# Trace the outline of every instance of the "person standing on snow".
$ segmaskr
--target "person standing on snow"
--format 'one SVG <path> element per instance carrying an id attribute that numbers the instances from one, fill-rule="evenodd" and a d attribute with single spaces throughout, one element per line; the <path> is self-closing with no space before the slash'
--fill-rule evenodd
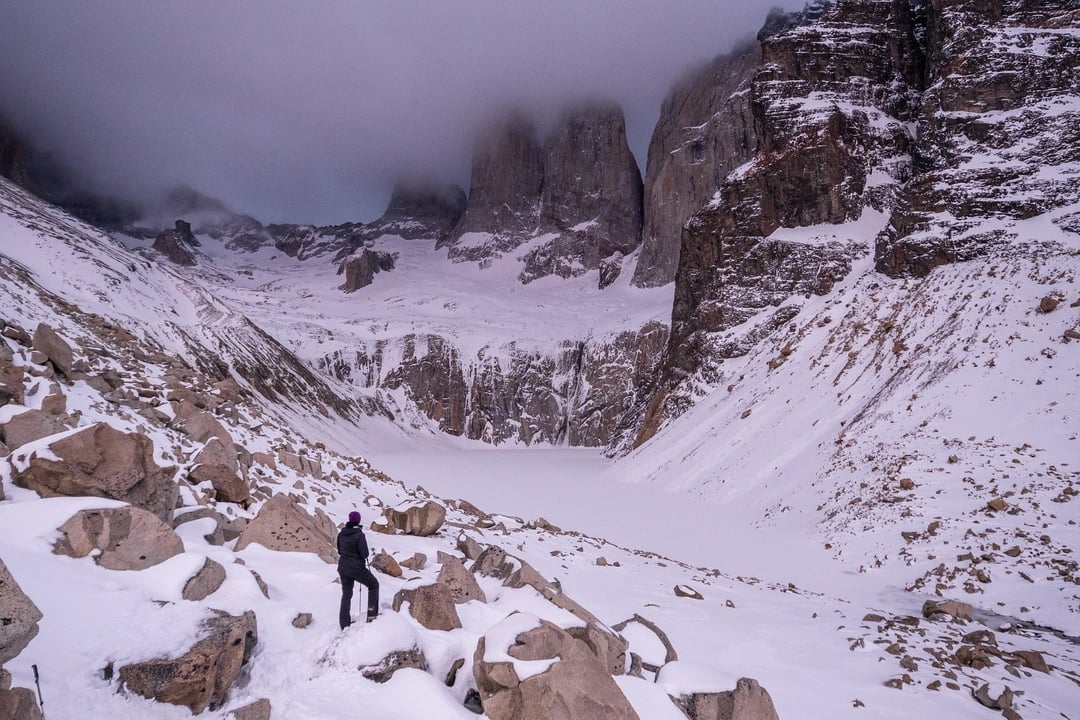
<path id="1" fill-rule="evenodd" d="M 369 551 L 366 539 L 360 526 L 361 516 L 359 512 L 351 511 L 348 517 L 348 522 L 337 537 L 337 548 L 339 556 L 338 568 L 342 589 L 342 596 L 339 617 L 339 623 L 343 631 L 351 624 L 350 610 L 355 581 L 362 584 L 368 589 L 367 618 L 368 623 L 378 616 L 379 583 L 367 566 Z"/>

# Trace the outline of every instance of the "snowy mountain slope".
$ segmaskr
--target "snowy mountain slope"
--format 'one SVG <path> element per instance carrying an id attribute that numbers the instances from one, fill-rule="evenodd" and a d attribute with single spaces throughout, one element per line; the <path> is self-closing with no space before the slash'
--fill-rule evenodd
<path id="1" fill-rule="evenodd" d="M 1065 303 L 1049 314 L 1028 313 L 1045 294 L 1073 280 L 1075 248 L 1047 247 L 1024 257 L 945 267 L 921 281 L 888 281 L 868 272 L 869 257 L 831 295 L 809 300 L 786 336 L 727 365 L 734 388 L 721 387 L 631 456 L 612 465 L 596 454 L 577 478 L 540 459 L 530 469 L 510 453 L 473 450 L 492 460 L 501 493 L 513 495 L 517 517 L 495 514 L 493 529 L 448 501 L 450 523 L 433 538 L 370 535 L 373 545 L 403 559 L 422 551 L 430 565 L 399 580 L 381 574 L 384 602 L 413 577 L 433 581 L 438 551 L 454 553 L 461 528 L 480 542 L 497 544 L 525 560 L 610 626 L 638 613 L 663 627 L 680 655 L 656 683 L 624 676 L 616 681 L 643 718 L 677 718 L 667 692 L 731 688 L 736 676 L 753 675 L 769 690 L 781 717 L 935 716 L 983 717 L 968 689 L 999 681 L 1026 693 L 1016 703 L 1024 717 L 1058 717 L 1074 706 L 1078 656 L 1072 642 L 1022 625 L 997 635 L 999 651 L 1039 650 L 1054 668 L 1049 675 L 996 663 L 977 670 L 946 659 L 972 626 L 928 623 L 909 629 L 928 590 L 903 592 L 933 562 L 924 557 L 963 533 L 948 521 L 936 537 L 919 540 L 914 568 L 895 561 L 905 523 L 889 526 L 883 514 L 900 506 L 870 497 L 853 506 L 824 486 L 837 478 L 854 488 L 883 474 L 862 461 L 871 450 L 895 462 L 891 420 L 917 436 L 906 444 L 920 462 L 943 463 L 933 430 L 956 432 L 933 413 L 962 386 L 1040 371 L 1041 387 L 1060 396 L 1054 411 L 1036 393 L 1017 400 L 1046 431 L 1044 461 L 1066 469 L 1072 442 L 1064 416 L 1076 371 L 1066 344 L 1051 344 L 1077 312 Z M 78 508 L 117 505 L 102 499 L 41 498 L 12 484 L 12 463 L 3 462 L 0 556 L 44 614 L 39 634 L 9 667 L 16 686 L 31 686 L 30 663 L 39 665 L 50 711 L 62 716 L 86 711 L 110 717 L 187 717 L 190 713 L 119 692 L 101 670 L 185 649 L 209 608 L 256 611 L 260 639 L 248 675 L 213 718 L 262 696 L 272 701 L 274 717 L 352 717 L 358 707 L 379 718 L 461 717 L 467 678 L 448 688 L 442 680 L 451 660 L 514 608 L 567 621 L 530 591 L 488 583 L 489 603 L 461 608 L 463 630 L 433 632 L 386 608 L 380 622 L 338 633 L 332 568 L 314 555 L 207 544 L 208 519 L 180 525 L 185 552 L 147 571 L 119 572 L 50 553 L 59 525 Z M 26 327 L 46 320 L 76 341 L 94 324 L 75 303 L 109 315 L 113 333 L 131 333 L 114 358 L 82 341 L 78 355 L 93 375 L 110 367 L 148 390 L 146 401 L 114 402 L 82 379 L 62 388 L 80 427 L 99 421 L 150 435 L 161 461 L 189 471 L 200 446 L 168 423 L 140 414 L 144 402 L 164 410 L 168 392 L 206 392 L 210 382 L 193 358 L 186 380 L 169 381 L 170 365 L 152 350 L 159 341 L 181 352 L 186 346 L 144 309 L 177 304 L 177 313 L 194 324 L 201 314 L 193 297 L 227 298 L 223 279 L 198 279 L 210 289 L 177 293 L 178 275 L 154 259 L 128 254 L 50 209 L 17 194 L 5 209 L 5 253 L 19 257 L 20 270 L 6 257 L 4 289 L 13 318 Z M 215 501 L 205 485 L 182 483 L 180 514 L 211 506 L 229 518 L 253 518 L 272 493 L 287 493 L 308 510 L 339 518 L 357 506 L 370 518 L 377 507 L 427 497 L 386 478 L 354 454 L 409 453 L 400 477 L 441 485 L 443 497 L 463 497 L 495 513 L 468 460 L 456 466 L 438 458 L 464 441 L 410 430 L 397 441 L 378 417 L 349 421 L 249 396 L 220 407 L 218 418 L 246 453 L 303 452 L 322 467 L 322 479 L 279 462 L 274 468 L 253 461 L 246 471 L 255 501 L 248 507 Z M 922 392 L 912 411 L 896 407 L 934 376 L 938 356 L 913 350 L 958 323 L 963 337 L 980 340 L 999 327 L 995 366 L 963 367 Z M 1026 596 L 1034 611 L 1023 614 L 1002 591 L 1003 608 L 983 601 L 1010 581 L 996 572 L 978 606 L 1071 630 L 1070 613 L 1060 612 L 1064 583 L 1039 583 Z M 403 642 L 417 641 L 429 658 L 429 672 L 401 671 L 387 686 L 359 680 L 354 668 Z M 204 601 L 181 600 L 183 584 L 208 556 L 227 568 L 224 585 Z M 944 482 L 941 494 L 911 508 L 957 518 L 980 505 Z M 256 290 L 272 272 L 252 266 L 251 288 L 230 291 L 264 300 L 260 321 L 289 317 Z M 627 630 L 632 650 L 651 663 L 664 661 L 654 637 Z M 992 432 L 1011 446 L 1010 423 L 979 417 L 978 438 Z M 302 296 L 305 265 L 276 286 Z M 842 423 L 862 428 L 853 445 L 835 445 Z M 49 259 L 76 252 L 77 267 L 107 270 L 76 273 Z M 38 372 L 26 349 L 5 338 L 19 364 Z M 899 704 L 889 682 L 906 673 L 913 679 Z M 290 625 L 297 612 L 312 612 L 315 624 L 303 631 Z M 536 519 L 537 510 L 561 507 L 566 516 L 546 515 L 566 532 Z M 21 463 L 49 439 L 12 451 Z M 1023 360 L 1045 346 L 1058 350 L 1054 359 Z M 701 592 L 702 600 L 676 597 L 675 584 Z M 1008 570 L 1034 559 L 1032 544 L 1022 544 L 1022 554 Z M 936 679 L 952 683 L 963 691 L 927 690 Z M 46 392 L 29 392 L 26 407 L 40 408 Z M 984 317 L 1009 296 L 1006 315 Z M 146 263 L 121 279 L 124 262 Z M 897 333 L 911 355 L 893 353 Z M 1051 538 L 1071 549 L 1068 530 Z M 916 475 L 915 496 L 932 481 Z M 866 533 L 863 511 L 881 532 Z M 982 283 L 992 266 L 1000 283 Z M 65 578 L 68 592 L 56 593 L 57 577 Z M 269 586 L 265 598 L 250 569 Z M 300 325 L 289 330 L 302 348 Z M 956 412 L 950 422 L 975 423 Z M 214 317 L 228 322 L 227 304 Z M 595 537 L 594 525 L 615 541 Z M 768 359 L 787 358 L 770 371 Z"/>
<path id="2" fill-rule="evenodd" d="M 4 314 L 10 320 L 33 326 L 34 308 L 40 312 L 59 297 L 78 310 L 79 324 L 63 316 L 61 326 L 71 338 L 89 332 L 95 336 L 103 325 L 107 335 L 95 339 L 95 352 L 103 341 L 108 352 L 110 324 L 120 325 L 125 332 L 110 339 L 120 343 L 136 337 L 157 356 L 176 356 L 218 380 L 233 376 L 281 407 L 311 414 L 333 412 L 350 417 L 361 413 L 387 414 L 378 401 L 350 391 L 348 399 L 340 386 L 318 376 L 250 320 L 218 300 L 208 288 L 173 270 L 170 266 L 133 253 L 105 235 L 0 178 L 0 226 L 3 254 L 13 274 L 4 273 L 6 290 L 14 300 Z"/>

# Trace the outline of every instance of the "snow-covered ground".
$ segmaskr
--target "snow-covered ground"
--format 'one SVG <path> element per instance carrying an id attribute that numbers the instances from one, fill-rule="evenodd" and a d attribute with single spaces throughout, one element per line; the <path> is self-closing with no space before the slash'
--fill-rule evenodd
<path id="1" fill-rule="evenodd" d="M 1080 345 L 1062 334 L 1080 323 L 1077 250 L 1059 244 L 938 269 L 925 280 L 891 280 L 872 273 L 869 256 L 829 296 L 809 299 L 790 328 L 722 368 L 724 379 L 685 414 L 628 456 L 614 461 L 595 451 L 561 448 L 495 449 L 370 416 L 347 421 L 294 403 L 254 403 L 226 421 L 235 441 L 252 452 L 302 446 L 341 477 L 317 480 L 282 466 L 256 480 L 338 520 L 357 507 L 371 520 L 377 506 L 433 496 L 467 500 L 502 522 L 506 530 L 469 527 L 470 536 L 521 557 L 610 626 L 639 612 L 667 631 L 681 659 L 655 682 L 623 676 L 617 681 L 642 718 L 679 718 L 664 691 L 729 689 L 740 675 L 754 677 L 770 692 L 781 718 L 985 717 L 969 689 L 993 681 L 1024 691 L 1015 704 L 1023 718 L 1073 718 L 1080 704 L 1079 587 L 1068 563 L 1080 546 L 1076 496 L 1065 491 L 1080 483 Z M 441 681 L 455 656 L 471 660 L 476 641 L 515 610 L 564 623 L 573 622 L 530 588 L 511 589 L 485 580 L 489 601 L 461 606 L 462 630 L 435 632 L 387 609 L 376 623 L 339 632 L 333 567 L 313 555 L 207 544 L 202 520 L 180 526 L 185 552 L 147 571 L 119 572 L 50 552 L 59 526 L 79 508 L 112 506 L 113 500 L 46 498 L 12 486 L 10 464 L 0 461 L 0 557 L 43 613 L 39 634 L 8 667 L 17 686 L 32 687 L 31 664 L 38 664 L 49 717 L 184 718 L 190 712 L 120 693 L 102 668 L 181 652 L 210 608 L 256 611 L 260 637 L 248 678 L 210 718 L 263 696 L 272 700 L 275 718 L 386 718 L 475 717 L 460 706 L 468 684 Z M 385 238 L 399 265 L 362 292 L 343 295 L 330 263 L 298 262 L 273 251 L 241 256 L 203 242 L 208 255 L 195 270 L 173 269 L 153 256 L 129 251 L 4 183 L 0 187 L 0 248 L 5 318 L 30 328 L 47 320 L 76 345 L 78 358 L 139 374 L 153 390 L 164 383 L 158 360 L 91 357 L 87 316 L 54 301 L 60 297 L 186 359 L 193 350 L 181 335 L 220 342 L 204 328 L 247 318 L 308 360 L 362 338 L 439 330 L 471 348 L 516 339 L 542 345 L 574 333 L 607 334 L 667 315 L 671 288 L 640 292 L 621 282 L 601 293 L 592 277 L 517 285 L 513 256 L 487 269 L 450 263 L 426 246 Z M 193 449 L 180 433 L 105 402 L 81 380 L 63 389 L 82 426 L 98 421 L 147 431 L 165 462 L 184 462 Z M 437 551 L 454 552 L 459 527 L 449 525 L 432 538 L 368 534 L 373 546 L 402 560 L 422 551 L 429 565 L 400 579 L 381 576 L 384 605 L 405 585 L 435 580 Z M 995 664 L 978 670 L 948 661 L 966 633 L 986 626 L 1003 650 L 1039 650 L 1053 667 L 1050 674 Z M 362 680 L 355 667 L 416 641 L 429 659 L 430 672 L 403 670 L 384 686 Z M 934 592 L 974 603 L 980 624 L 910 623 Z M 227 580 L 206 602 L 182 601 L 182 584 L 207 556 L 227 567 Z M 663 659 L 655 638 L 627 631 L 632 649 L 650 662 Z M 1053 312 L 1038 312 L 1041 299 L 1057 293 L 1063 300 Z M 41 292 L 20 282 L 10 263 L 23 265 Z M 403 486 L 353 464 L 358 454 Z M 298 611 L 315 616 L 306 631 L 290 625 Z M 259 502 L 247 510 L 222 502 L 223 513 L 251 517 Z M 676 584 L 698 590 L 702 600 L 675 596 Z M 451 508 L 450 522 L 471 526 L 474 518 Z M 249 570 L 256 570 L 270 589 L 265 598 Z M 1008 508 L 996 513 L 985 504 L 998 496 Z M 33 392 L 25 404 L 39 408 L 45 392 Z M 196 490 L 184 490 L 185 508 L 197 504 Z M 1027 625 L 1050 625 L 1068 638 Z"/>

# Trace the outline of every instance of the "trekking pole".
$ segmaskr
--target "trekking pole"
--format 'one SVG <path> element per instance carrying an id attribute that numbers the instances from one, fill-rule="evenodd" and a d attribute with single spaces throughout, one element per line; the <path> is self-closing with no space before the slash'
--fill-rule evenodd
<path id="1" fill-rule="evenodd" d="M 32 669 L 37 690 L 37 694 L 41 711 L 42 720 L 46 717 L 43 709 L 44 703 L 41 691 L 39 674 L 37 665 L 33 663 Z"/>

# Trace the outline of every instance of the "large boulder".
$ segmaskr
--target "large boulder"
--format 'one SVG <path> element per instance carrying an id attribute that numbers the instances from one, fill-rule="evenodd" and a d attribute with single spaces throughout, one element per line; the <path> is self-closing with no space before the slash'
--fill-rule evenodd
<path id="1" fill-rule="evenodd" d="M 26 688 L 11 688 L 9 689 L 0 689 L 0 720 L 42 720 L 41 710 L 33 690 Z"/>
<path id="2" fill-rule="evenodd" d="M 638 716 L 605 667 L 584 643 L 550 622 L 522 614 L 514 614 L 494 626 L 480 639 L 474 657 L 474 674 L 485 713 L 493 720 L 576 720 L 583 717 L 592 720 L 637 720 Z"/>
<path id="3" fill-rule="evenodd" d="M 33 602 L 22 590 L 2 560 L 0 560 L 0 666 L 18 655 L 38 633 L 38 622 L 43 615 Z"/>
<path id="4" fill-rule="evenodd" d="M 697 693 L 675 698 L 676 703 L 687 715 L 690 720 L 779 720 L 776 710 L 768 693 L 755 679 L 742 678 L 737 681 L 735 690 L 709 693 Z"/>
<path id="5" fill-rule="evenodd" d="M 460 628 L 462 624 L 456 610 L 454 598 L 447 586 L 437 583 L 413 588 L 407 588 L 398 592 L 393 599 L 393 609 L 398 612 L 405 603 L 409 603 L 409 614 L 427 629 L 447 631 Z"/>
<path id="6" fill-rule="evenodd" d="M 487 602 L 486 595 L 479 585 L 474 575 L 466 569 L 461 561 L 455 557 L 448 557 L 442 564 L 437 580 L 438 584 L 447 588 L 455 604 L 465 603 L 471 600 L 478 600 L 483 603 Z"/>
<path id="7" fill-rule="evenodd" d="M 175 530 L 187 523 L 210 518 L 214 523 L 214 528 L 208 533 L 203 535 L 204 539 L 211 545 L 223 545 L 226 540 L 225 529 L 229 521 L 219 512 L 209 507 L 199 507 L 175 516 L 172 521 L 172 526 Z M 229 539 L 234 539 L 240 534 L 238 533 Z"/>
<path id="8" fill-rule="evenodd" d="M 88 556 L 96 550 L 95 563 L 112 570 L 141 570 L 158 564 L 184 551 L 183 542 L 173 530 L 156 516 L 135 506 L 107 509 L 80 510 L 59 528 L 63 536 L 54 544 L 53 553 L 79 558 Z"/>
<path id="9" fill-rule="evenodd" d="M 237 541 L 235 549 L 240 550 L 253 543 L 258 543 L 271 550 L 314 553 L 328 563 L 337 563 L 337 555 L 335 543 L 336 529 L 332 521 L 318 509 L 315 516 L 310 515 L 287 495 L 278 494 L 271 497 L 262 507 L 254 519 L 247 524 Z"/>
<path id="10" fill-rule="evenodd" d="M 37 327 L 33 335 L 33 348 L 43 353 L 58 371 L 65 376 L 71 376 L 73 361 L 73 353 L 70 345 L 59 336 L 51 326 L 41 322 Z"/>
<path id="11" fill-rule="evenodd" d="M 65 436 L 48 445 L 48 453 L 31 453 L 29 457 L 21 459 L 16 455 L 12 479 L 15 485 L 33 490 L 43 497 L 64 496 L 90 496 L 116 499 L 144 509 L 164 520 L 170 519 L 178 494 L 177 484 L 172 480 L 175 467 L 162 467 L 155 462 L 153 442 L 143 433 L 124 433 L 104 423 L 100 423 Z"/>
<path id="12" fill-rule="evenodd" d="M 214 611 L 214 615 L 205 622 L 206 634 L 181 657 L 151 660 L 122 667 L 119 673 L 121 686 L 141 696 L 157 701 L 188 707 L 195 715 L 208 708 L 214 710 L 223 703 L 227 693 L 250 658 L 257 641 L 257 626 L 255 614 L 250 611 L 238 616 L 232 616 L 220 611 Z"/>
<path id="13" fill-rule="evenodd" d="M 227 446 L 217 437 L 210 437 L 195 459 L 195 464 L 189 475 L 196 483 L 209 482 L 214 489 L 217 501 L 247 504 L 252 500 L 247 482 L 238 473 L 236 454 L 231 442 Z"/>
<path id="14" fill-rule="evenodd" d="M 388 508 L 384 509 L 383 515 L 389 526 L 401 533 L 418 536 L 429 536 L 435 534 L 442 526 L 445 521 L 446 511 L 442 505 L 432 500 L 419 505 L 412 505 L 402 509 Z"/>
<path id="15" fill-rule="evenodd" d="M 14 416 L 0 428 L 5 444 L 12 449 L 17 449 L 23 445 L 64 431 L 69 428 L 56 416 L 41 410 L 31 409 Z"/>

